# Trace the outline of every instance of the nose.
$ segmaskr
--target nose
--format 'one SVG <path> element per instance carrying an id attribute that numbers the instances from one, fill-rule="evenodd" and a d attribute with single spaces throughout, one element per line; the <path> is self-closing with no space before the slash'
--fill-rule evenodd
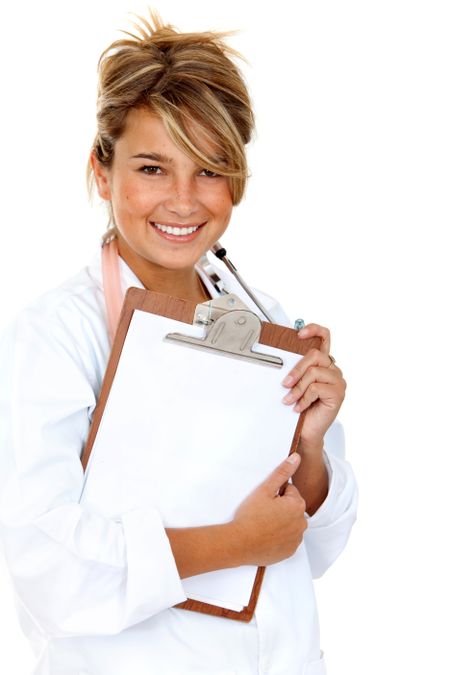
<path id="1" fill-rule="evenodd" d="M 171 186 L 170 194 L 166 200 L 165 206 L 168 211 L 182 218 L 187 218 L 196 212 L 198 205 L 198 197 L 196 190 L 195 181 L 189 177 L 174 177 Z"/>

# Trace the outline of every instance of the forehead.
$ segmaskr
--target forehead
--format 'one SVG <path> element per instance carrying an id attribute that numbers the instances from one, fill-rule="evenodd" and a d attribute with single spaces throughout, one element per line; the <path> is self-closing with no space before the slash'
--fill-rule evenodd
<path id="1" fill-rule="evenodd" d="M 158 149 L 162 153 L 169 155 L 175 155 L 180 153 L 186 156 L 184 151 L 176 145 L 169 134 L 161 117 L 146 108 L 131 108 L 126 117 L 124 130 L 117 143 L 139 152 Z M 220 147 L 211 138 L 211 133 L 202 124 L 189 120 L 186 125 L 190 138 L 200 152 L 207 156 L 217 158 L 221 156 Z"/>
<path id="2" fill-rule="evenodd" d="M 127 114 L 123 132 L 116 143 L 134 149 L 137 145 L 141 149 L 146 147 L 154 149 L 155 145 L 159 147 L 166 145 L 170 146 L 172 142 L 161 119 L 156 115 L 147 110 L 139 108 L 133 108 Z"/>

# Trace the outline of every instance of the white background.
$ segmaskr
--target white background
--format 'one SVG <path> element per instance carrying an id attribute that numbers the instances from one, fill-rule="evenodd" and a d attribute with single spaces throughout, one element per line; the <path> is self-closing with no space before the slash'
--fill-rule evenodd
<path id="1" fill-rule="evenodd" d="M 250 61 L 245 70 L 256 110 L 258 134 L 249 152 L 252 176 L 245 202 L 238 208 L 224 240 L 231 258 L 251 284 L 279 298 L 291 315 L 330 326 L 333 337 L 332 349 L 350 384 L 341 417 L 346 427 L 349 457 L 355 469 L 361 490 L 359 518 L 347 550 L 317 586 L 323 641 L 330 675 L 389 675 L 449 672 L 447 655 L 450 558 L 443 548 L 448 538 L 447 476 L 449 443 L 446 426 L 449 398 L 448 246 L 443 242 L 449 214 L 449 23 L 446 2 L 333 0 L 251 6 L 236 0 L 221 3 L 166 0 L 157 7 L 166 19 L 184 30 L 242 28 L 242 33 L 231 41 Z M 89 261 L 107 220 L 101 208 L 88 205 L 84 180 L 85 164 L 95 128 L 96 63 L 102 49 L 118 37 L 117 28 L 130 28 L 127 11 L 145 11 L 145 4 L 128 0 L 95 0 L 85 3 L 27 0 L 2 11 L 2 205 L 0 261 L 2 324 L 32 298 L 59 283 Z M 9 675 L 29 674 L 33 659 L 16 621 L 9 589 L 0 566 L 0 658 Z"/>

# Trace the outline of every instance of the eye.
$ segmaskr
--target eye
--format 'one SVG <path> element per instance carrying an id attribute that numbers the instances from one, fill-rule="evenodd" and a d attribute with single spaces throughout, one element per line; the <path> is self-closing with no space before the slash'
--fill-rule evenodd
<path id="1" fill-rule="evenodd" d="M 161 167 L 160 167 L 156 165 L 145 165 L 141 167 L 140 166 L 139 171 L 147 175 L 156 175 L 162 172 Z"/>
<path id="2" fill-rule="evenodd" d="M 216 172 L 205 169 L 204 169 L 201 171 L 201 175 L 206 175 L 204 176 L 214 178 L 216 177 L 220 177 L 222 175 Z"/>

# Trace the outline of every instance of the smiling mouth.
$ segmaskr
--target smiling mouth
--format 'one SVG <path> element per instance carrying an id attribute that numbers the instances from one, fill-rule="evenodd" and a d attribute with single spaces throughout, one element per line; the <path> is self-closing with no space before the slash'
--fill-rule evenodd
<path id="1" fill-rule="evenodd" d="M 163 233 L 176 236 L 187 236 L 192 234 L 196 232 L 206 224 L 202 223 L 197 225 L 186 226 L 166 225 L 155 222 L 150 223 L 154 228 Z"/>

